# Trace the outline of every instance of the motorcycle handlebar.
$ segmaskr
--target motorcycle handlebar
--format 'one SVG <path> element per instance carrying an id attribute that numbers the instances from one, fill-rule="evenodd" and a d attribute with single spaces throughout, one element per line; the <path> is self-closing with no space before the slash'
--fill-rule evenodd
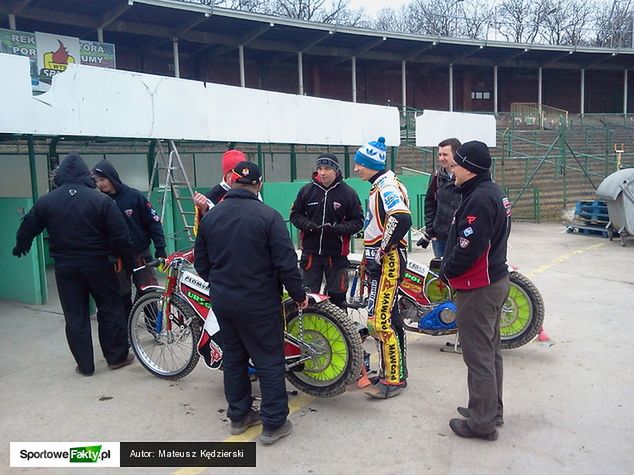
<path id="1" fill-rule="evenodd" d="M 151 267 L 158 267 L 164 263 L 166 259 L 160 258 L 158 258 L 148 262 L 144 265 L 140 267 L 136 268 L 133 269 L 133 272 L 137 272 L 146 268 Z"/>

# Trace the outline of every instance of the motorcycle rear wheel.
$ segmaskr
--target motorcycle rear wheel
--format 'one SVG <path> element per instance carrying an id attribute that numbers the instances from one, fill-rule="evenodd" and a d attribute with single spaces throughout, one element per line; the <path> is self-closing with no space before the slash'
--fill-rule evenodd
<path id="1" fill-rule="evenodd" d="M 503 306 L 500 324 L 501 348 L 506 349 L 516 348 L 531 342 L 538 334 L 543 324 L 545 311 L 542 296 L 534 284 L 526 276 L 515 271 L 509 274 L 510 283 L 509 294 Z"/>
<path id="2" fill-rule="evenodd" d="M 354 383 L 360 374 L 363 355 L 361 338 L 354 322 L 342 309 L 327 301 L 312 305 L 303 310 L 301 329 L 299 315 L 296 307 L 286 315 L 288 333 L 312 346 L 316 350 L 311 358 L 305 361 L 301 370 L 291 370 L 286 373 L 287 380 L 298 389 L 307 394 L 317 397 L 334 397 L 346 391 L 346 386 Z M 304 349 L 301 354 L 308 355 Z"/>
<path id="3" fill-rule="evenodd" d="M 172 324 L 172 330 L 168 333 L 164 328 L 161 332 L 156 332 L 157 326 L 158 309 L 162 309 L 163 301 L 163 293 L 158 291 L 145 294 L 138 299 L 132 308 L 128 323 L 128 332 L 132 349 L 140 364 L 148 371 L 159 378 L 170 380 L 178 380 L 191 373 L 196 366 L 200 356 L 196 349 L 201 333 L 201 329 L 198 318 L 192 310 L 177 297 L 172 295 L 170 305 L 173 319 Z"/>

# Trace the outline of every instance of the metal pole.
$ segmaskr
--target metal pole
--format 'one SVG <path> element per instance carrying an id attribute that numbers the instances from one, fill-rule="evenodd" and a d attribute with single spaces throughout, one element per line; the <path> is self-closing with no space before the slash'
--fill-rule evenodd
<path id="1" fill-rule="evenodd" d="M 623 110 L 624 116 L 627 116 L 628 88 L 628 69 L 624 70 L 624 84 L 623 105 Z"/>
<path id="2" fill-rule="evenodd" d="M 580 94 L 580 113 L 582 117 L 584 116 L 585 102 L 585 68 L 581 69 Z"/>
<path id="3" fill-rule="evenodd" d="M 97 28 L 97 33 L 98 41 L 103 43 L 104 41 L 103 32 L 103 28 Z"/>
<path id="4" fill-rule="evenodd" d="M 295 144 L 291 144 L 290 147 L 290 161 L 291 159 L 290 168 L 290 181 L 293 182 L 297 180 L 297 159 L 296 148 Z"/>
<path id="5" fill-rule="evenodd" d="M 402 62 L 401 72 L 402 74 L 402 97 L 403 115 L 407 114 L 406 113 L 407 99 L 406 88 L 407 84 L 406 77 L 406 62 L 404 59 Z"/>
<path id="6" fill-rule="evenodd" d="M 44 256 L 44 244 L 42 235 L 40 234 L 36 237 L 34 248 L 37 249 L 37 261 L 40 285 L 39 294 L 41 298 L 41 304 L 45 304 L 47 300 L 47 285 Z M 31 187 L 33 206 L 39 198 L 37 179 L 37 171 L 35 158 L 34 141 L 33 136 L 29 135 L 27 139 L 28 145 L 29 163 Z"/>
<path id="7" fill-rule="evenodd" d="M 179 53 L 178 38 L 173 38 L 173 45 L 174 67 L 175 78 L 180 78 L 179 56 Z"/>
<path id="8" fill-rule="evenodd" d="M 356 66 L 356 58 L 354 55 L 351 60 L 352 68 L 352 102 L 356 103 L 357 101 L 357 87 Z"/>
<path id="9" fill-rule="evenodd" d="M 449 111 L 453 113 L 453 63 L 450 63 L 449 66 Z"/>
<path id="10" fill-rule="evenodd" d="M 243 45 L 239 45 L 239 57 L 240 79 L 240 83 L 241 87 L 245 87 L 246 86 L 245 75 L 244 52 L 244 47 Z"/>
<path id="11" fill-rule="evenodd" d="M 298 52 L 298 73 L 299 91 L 299 95 L 304 95 L 303 73 L 303 56 L 302 51 Z"/>
<path id="12" fill-rule="evenodd" d="M 9 21 L 9 28 L 12 30 L 16 30 L 16 19 L 15 15 L 11 14 L 8 15 Z"/>
<path id="13" fill-rule="evenodd" d="M 498 66 L 494 65 L 494 112 L 497 116 L 498 112 Z"/>
<path id="14" fill-rule="evenodd" d="M 543 99 L 542 92 L 543 68 L 539 66 L 538 71 L 538 110 L 541 115 L 542 109 L 542 105 Z"/>

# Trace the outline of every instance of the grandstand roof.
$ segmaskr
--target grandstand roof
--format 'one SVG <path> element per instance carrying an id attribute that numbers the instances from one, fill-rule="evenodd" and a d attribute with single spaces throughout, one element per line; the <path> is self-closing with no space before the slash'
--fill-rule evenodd
<path id="1" fill-rule="evenodd" d="M 51 32 L 95 40 L 98 28 L 103 31 L 105 41 L 124 47 L 172 53 L 172 38 L 179 38 L 179 53 L 185 55 L 197 54 L 204 51 L 212 56 L 235 54 L 239 45 L 258 52 L 258 61 L 264 64 L 296 61 L 296 53 L 301 52 L 313 62 L 332 67 L 341 66 L 353 57 L 362 62 L 377 62 L 382 69 L 399 67 L 402 61 L 436 66 L 449 65 L 491 66 L 566 69 L 608 69 L 615 70 L 634 69 L 634 50 L 591 47 L 526 44 L 429 36 L 390 32 L 287 19 L 174 0 L 7 0 L 0 5 L 0 26 L 9 27 L 8 15 L 15 15 L 17 30 Z"/>

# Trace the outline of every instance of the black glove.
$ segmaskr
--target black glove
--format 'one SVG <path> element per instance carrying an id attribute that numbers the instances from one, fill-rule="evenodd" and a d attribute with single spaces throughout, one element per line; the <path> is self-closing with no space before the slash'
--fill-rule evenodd
<path id="1" fill-rule="evenodd" d="M 319 228 L 317 224 L 312 222 L 307 222 L 309 223 L 305 226 L 305 230 L 309 232 L 316 232 Z"/>
<path id="2" fill-rule="evenodd" d="M 12 254 L 15 256 L 19 258 L 25 256 L 28 252 L 28 250 L 25 250 L 17 246 L 13 248 Z"/>
<path id="3" fill-rule="evenodd" d="M 432 239 L 432 237 L 425 231 L 422 236 L 417 242 L 416 245 L 421 247 L 425 250 L 427 248 Z"/>
<path id="4" fill-rule="evenodd" d="M 156 259 L 161 258 L 165 258 L 167 257 L 166 250 L 163 246 L 162 248 L 156 248 L 155 253 L 155 257 Z"/>
<path id="5" fill-rule="evenodd" d="M 336 224 L 332 227 L 332 231 L 335 235 L 340 236 L 342 236 L 346 234 L 348 234 L 346 227 L 344 224 Z"/>

